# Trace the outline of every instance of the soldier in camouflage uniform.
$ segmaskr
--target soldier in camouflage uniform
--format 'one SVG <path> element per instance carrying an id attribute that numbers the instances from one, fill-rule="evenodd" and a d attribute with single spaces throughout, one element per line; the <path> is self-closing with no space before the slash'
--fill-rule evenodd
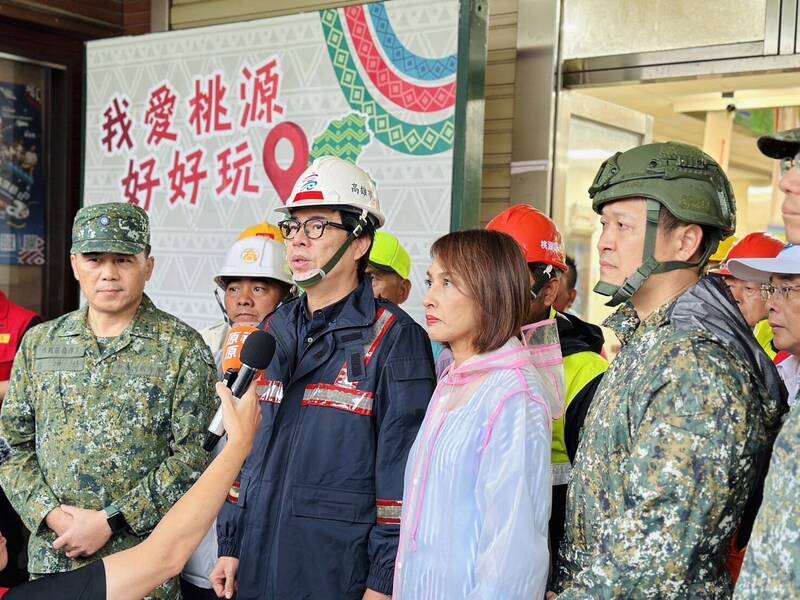
<path id="1" fill-rule="evenodd" d="M 601 279 L 594 291 L 611 297 L 610 306 L 622 305 L 604 324 L 616 332 L 623 346 L 602 380 L 585 423 L 568 491 L 566 532 L 560 548 L 559 599 L 596 598 L 729 598 L 732 586 L 725 565 L 726 553 L 757 475 L 755 463 L 779 424 L 782 389 L 773 366 L 758 346 L 729 293 L 713 278 L 699 279 L 699 273 L 721 240 L 735 229 L 735 205 L 727 178 L 713 159 L 693 147 L 675 143 L 644 145 L 610 158 L 602 166 L 590 190 L 594 210 L 602 215 L 603 232 L 599 241 Z"/>
<path id="2" fill-rule="evenodd" d="M 787 418 L 776 441 L 764 489 L 764 499 L 754 525 L 753 532 L 735 593 L 735 598 L 800 598 L 800 410 L 795 405 Z M 758 141 L 758 146 L 765 155 L 782 161 L 781 168 L 782 176 L 778 187 L 785 193 L 782 211 L 787 239 L 791 244 L 800 244 L 800 169 L 797 164 L 800 159 L 800 128 L 762 137 Z M 784 302 L 796 306 L 799 301 L 795 293 Z M 800 403 L 800 389 L 795 400 Z M 800 315 L 793 315 L 797 320 Z"/>
<path id="3" fill-rule="evenodd" d="M 0 468 L 0 483 L 32 534 L 29 545 L 29 569 L 34 576 L 70 570 L 138 543 L 200 475 L 207 458 L 200 445 L 213 410 L 215 370 L 211 354 L 196 331 L 172 316 L 157 309 L 143 291 L 153 269 L 153 258 L 149 256 L 149 223 L 143 210 L 128 204 L 114 203 L 85 207 L 76 214 L 72 235 L 71 264 L 88 304 L 81 309 L 31 329 L 25 337 L 13 369 L 8 396 L 0 414 L 0 435 L 6 436 L 14 449 L 13 457 Z M 179 598 L 177 582 L 173 579 L 154 593 L 153 598 Z"/>

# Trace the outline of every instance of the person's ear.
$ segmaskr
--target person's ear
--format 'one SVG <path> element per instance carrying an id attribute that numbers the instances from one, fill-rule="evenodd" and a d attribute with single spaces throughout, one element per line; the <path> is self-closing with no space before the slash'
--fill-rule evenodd
<path id="1" fill-rule="evenodd" d="M 407 300 L 409 296 L 411 291 L 412 285 L 411 281 L 407 279 L 403 279 L 400 283 L 400 300 L 399 304 L 403 303 Z"/>
<path id="2" fill-rule="evenodd" d="M 356 263 L 368 252 L 370 248 L 371 242 L 370 238 L 366 236 L 360 236 L 353 241 L 352 245 L 355 251 L 354 256 Z"/>
<path id="3" fill-rule="evenodd" d="M 568 300 L 567 304 L 566 309 L 567 310 L 573 305 L 576 299 L 577 295 L 577 289 L 574 288 L 568 291 Z"/>
<path id="4" fill-rule="evenodd" d="M 154 268 L 155 261 L 154 260 L 154 256 L 150 255 L 146 257 L 146 274 L 145 281 L 149 281 L 152 275 Z"/>
<path id="5" fill-rule="evenodd" d="M 539 293 L 538 298 L 548 307 L 552 306 L 556 299 L 560 288 L 560 279 L 556 277 L 547 282 Z"/>
<path id="6" fill-rule="evenodd" d="M 73 274 L 74 277 L 76 281 L 79 281 L 79 278 L 77 268 L 77 255 L 71 253 L 70 258 L 70 262 Z"/>
<path id="7" fill-rule="evenodd" d="M 679 228 L 675 232 L 679 234 L 678 243 L 678 260 L 689 262 L 696 260 L 702 249 L 703 234 L 702 227 L 696 224 L 690 224 Z"/>

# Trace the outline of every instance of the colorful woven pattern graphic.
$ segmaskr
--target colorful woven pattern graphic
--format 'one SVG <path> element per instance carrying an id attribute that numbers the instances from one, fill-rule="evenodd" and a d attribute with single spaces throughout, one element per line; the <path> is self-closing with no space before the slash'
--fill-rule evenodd
<path id="1" fill-rule="evenodd" d="M 365 118 L 355 113 L 351 113 L 342 119 L 332 121 L 323 133 L 315 138 L 309 157 L 309 163 L 321 156 L 332 155 L 356 163 L 363 149 L 370 142 L 370 134 L 367 128 Z"/>
<path id="2" fill-rule="evenodd" d="M 453 113 L 455 94 L 455 81 L 449 81 L 437 86 L 420 86 L 391 68 L 377 49 L 367 22 L 363 7 L 353 7 L 341 10 L 324 10 L 319 13 L 329 56 L 342 92 L 353 110 L 366 116 L 369 129 L 380 142 L 398 152 L 415 155 L 432 155 L 452 149 L 454 134 Z M 446 118 L 430 124 L 415 124 L 408 121 L 416 115 L 423 116 L 433 111 L 451 112 Z M 344 15 L 348 23 L 348 32 L 344 29 L 340 15 Z M 361 72 L 366 75 L 375 90 L 370 90 Z"/>
<path id="3" fill-rule="evenodd" d="M 388 99 L 397 105 L 405 109 L 418 112 L 435 112 L 452 107 L 455 103 L 456 88 L 455 81 L 436 87 L 426 87 L 404 80 L 390 69 L 376 46 L 366 20 L 366 15 L 363 6 L 354 6 L 344 9 L 349 32 L 362 67 L 375 87 Z"/>
<path id="4" fill-rule="evenodd" d="M 415 79 L 425 81 L 439 80 L 455 75 L 457 67 L 457 56 L 453 54 L 440 58 L 425 58 L 411 52 L 400 42 L 389 19 L 383 3 L 371 3 L 368 7 L 375 33 L 385 54 L 394 67 L 402 74 Z"/>

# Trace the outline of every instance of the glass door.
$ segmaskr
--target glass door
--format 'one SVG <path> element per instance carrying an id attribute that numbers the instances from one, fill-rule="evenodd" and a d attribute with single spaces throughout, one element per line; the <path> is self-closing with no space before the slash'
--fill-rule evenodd
<path id="1" fill-rule="evenodd" d="M 588 190 L 602 162 L 615 153 L 652 141 L 653 118 L 649 115 L 572 91 L 562 91 L 558 102 L 553 191 L 553 217 L 564 234 L 567 253 L 575 259 L 577 267 L 577 299 L 571 310 L 585 320 L 598 324 L 614 310 L 603 305 L 607 298 L 593 293 L 592 289 L 599 278 L 599 262 L 596 246 L 600 233 L 599 217 L 592 210 Z"/>

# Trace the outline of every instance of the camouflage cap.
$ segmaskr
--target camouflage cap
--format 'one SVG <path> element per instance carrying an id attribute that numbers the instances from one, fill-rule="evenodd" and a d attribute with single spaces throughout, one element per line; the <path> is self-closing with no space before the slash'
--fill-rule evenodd
<path id="1" fill-rule="evenodd" d="M 760 151 L 766 156 L 777 159 L 792 158 L 800 151 L 800 128 L 795 128 L 760 137 L 757 142 Z"/>
<path id="2" fill-rule="evenodd" d="M 86 253 L 103 253 L 136 254 L 143 252 L 150 242 L 150 232 L 148 216 L 141 208 L 128 203 L 113 202 L 82 207 L 76 214 L 73 225 L 71 254 Z"/>

